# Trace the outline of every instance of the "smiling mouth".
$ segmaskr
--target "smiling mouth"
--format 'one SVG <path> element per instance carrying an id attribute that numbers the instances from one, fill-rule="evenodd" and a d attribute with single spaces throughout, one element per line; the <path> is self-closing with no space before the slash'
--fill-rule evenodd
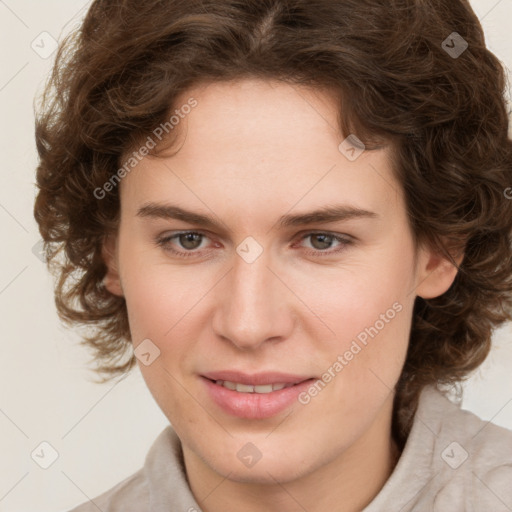
<path id="1" fill-rule="evenodd" d="M 316 378 L 307 378 L 303 376 L 295 376 L 278 372 L 248 376 L 247 374 L 225 371 L 227 372 L 217 372 L 201 376 L 210 399 L 227 414 L 245 419 L 258 420 L 268 419 L 282 412 L 296 403 L 298 395 L 314 382 Z M 223 380 L 218 377 L 231 378 L 234 380 Z M 241 380 L 245 382 L 236 382 Z"/>

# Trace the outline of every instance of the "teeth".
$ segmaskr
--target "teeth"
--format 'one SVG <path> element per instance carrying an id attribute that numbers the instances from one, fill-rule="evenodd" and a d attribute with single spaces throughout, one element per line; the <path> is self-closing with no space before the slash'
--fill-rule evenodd
<path id="1" fill-rule="evenodd" d="M 224 385 L 224 387 L 225 387 L 231 390 L 236 390 L 236 384 L 232 382 L 226 381 L 223 384 L 223 381 L 217 381 L 217 384 Z"/>
<path id="2" fill-rule="evenodd" d="M 282 389 L 286 387 L 290 387 L 294 385 L 292 384 L 278 383 L 274 384 L 262 385 L 257 385 L 255 386 L 238 383 L 227 381 L 217 380 L 216 384 L 224 387 L 231 390 L 236 390 L 237 392 L 252 393 L 258 393 L 262 394 L 269 393 L 273 391 L 277 391 Z"/>
<path id="3" fill-rule="evenodd" d="M 243 392 L 250 393 L 254 392 L 254 386 L 242 384 L 238 384 L 237 382 L 236 386 L 236 390 L 240 392 Z"/>
<path id="4" fill-rule="evenodd" d="M 289 385 L 282 383 L 278 384 L 274 384 L 272 385 L 272 389 L 275 391 L 280 390 L 286 387 L 290 387 L 294 384 L 287 384 Z M 256 388 L 255 390 L 257 391 Z"/>

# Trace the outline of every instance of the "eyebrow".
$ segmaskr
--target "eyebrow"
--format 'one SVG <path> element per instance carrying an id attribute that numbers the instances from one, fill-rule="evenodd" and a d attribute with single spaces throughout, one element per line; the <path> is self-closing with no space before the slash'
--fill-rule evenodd
<path id="1" fill-rule="evenodd" d="M 296 214 L 287 214 L 280 217 L 277 222 L 278 226 L 282 228 L 299 226 L 320 223 L 332 223 L 332 222 L 363 218 L 376 218 L 380 217 L 377 213 L 367 210 L 347 205 L 336 205 L 332 206 L 326 206 L 316 210 L 308 212 Z M 221 229 L 221 223 L 217 222 L 212 216 L 196 213 L 171 204 L 163 204 L 150 202 L 142 206 L 137 212 L 137 217 L 144 217 L 180 220 L 195 225 L 201 225 L 210 229 Z"/>

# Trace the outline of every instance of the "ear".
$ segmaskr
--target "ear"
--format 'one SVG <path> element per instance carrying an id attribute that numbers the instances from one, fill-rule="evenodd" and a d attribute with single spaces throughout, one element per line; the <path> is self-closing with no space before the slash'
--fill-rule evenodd
<path id="1" fill-rule="evenodd" d="M 436 298 L 446 292 L 451 286 L 458 272 L 458 268 L 463 260 L 464 254 L 463 250 L 449 252 L 456 264 L 455 265 L 444 255 L 438 249 L 430 247 L 422 247 L 419 251 L 417 271 L 417 278 L 416 295 L 426 299 Z"/>
<path id="2" fill-rule="evenodd" d="M 102 248 L 102 256 L 107 268 L 107 272 L 103 280 L 103 284 L 108 291 L 115 295 L 123 297 L 124 295 L 119 274 L 118 253 L 117 234 L 110 234 L 105 236 Z"/>

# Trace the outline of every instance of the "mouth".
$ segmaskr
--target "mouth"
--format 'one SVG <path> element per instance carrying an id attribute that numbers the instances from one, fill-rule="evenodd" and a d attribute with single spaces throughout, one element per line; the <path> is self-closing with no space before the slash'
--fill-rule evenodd
<path id="1" fill-rule="evenodd" d="M 229 379 L 224 371 L 224 378 L 219 378 L 219 374 L 200 375 L 201 380 L 205 385 L 207 394 L 212 404 L 231 416 L 247 419 L 263 419 L 272 417 L 288 409 L 294 404 L 298 402 L 299 395 L 307 389 L 318 378 L 269 373 L 250 376 L 238 373 L 238 378 L 231 373 Z"/>

